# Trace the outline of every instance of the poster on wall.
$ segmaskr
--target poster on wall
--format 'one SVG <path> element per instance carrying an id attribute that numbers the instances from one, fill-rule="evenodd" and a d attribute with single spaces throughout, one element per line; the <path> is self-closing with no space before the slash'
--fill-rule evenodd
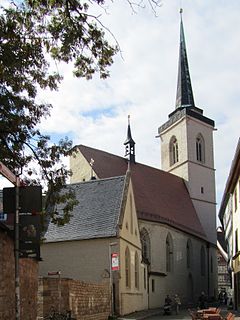
<path id="1" fill-rule="evenodd" d="M 116 271 L 119 270 L 119 258 L 118 253 L 112 253 L 111 257 L 112 271 Z"/>

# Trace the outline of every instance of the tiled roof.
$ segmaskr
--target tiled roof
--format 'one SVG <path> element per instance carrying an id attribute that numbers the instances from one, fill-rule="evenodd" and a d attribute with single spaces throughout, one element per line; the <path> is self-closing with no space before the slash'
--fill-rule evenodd
<path id="1" fill-rule="evenodd" d="M 47 231 L 44 236 L 46 242 L 69 241 L 74 240 L 109 237 L 116 236 L 118 221 L 121 210 L 121 206 L 124 189 L 125 176 L 116 177 L 100 180 L 96 180 L 68 185 L 67 187 L 75 191 L 76 197 L 79 203 L 74 207 L 71 218 L 69 223 L 59 227 L 52 223 L 49 224 Z"/>
<path id="2" fill-rule="evenodd" d="M 205 239 L 206 237 L 191 200 L 187 189 L 183 180 L 177 176 L 155 168 L 138 163 L 133 163 L 131 166 L 131 176 L 138 217 L 145 220 L 151 221 L 155 221 L 173 226 L 181 230 Z M 126 173 L 127 167 L 127 160 L 123 158 L 106 152 L 81 145 L 77 146 L 88 162 L 93 158 L 94 160 L 94 170 L 99 179 L 122 175 Z"/>

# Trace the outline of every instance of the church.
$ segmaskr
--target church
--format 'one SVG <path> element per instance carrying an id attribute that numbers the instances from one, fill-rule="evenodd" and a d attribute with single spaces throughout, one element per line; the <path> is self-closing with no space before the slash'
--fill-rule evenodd
<path id="1" fill-rule="evenodd" d="M 50 266 L 65 264 L 65 275 L 91 281 L 87 267 L 77 268 L 75 274 L 71 274 L 66 265 L 68 257 L 60 261 L 54 251 L 59 243 L 68 240 L 75 232 L 84 233 L 86 237 L 79 235 L 70 240 L 85 240 L 85 258 L 89 257 L 86 248 L 91 249 L 96 258 L 101 252 L 101 257 L 95 259 L 95 267 L 102 263 L 101 275 L 109 270 L 107 251 L 114 244 L 120 256 L 120 268 L 112 274 L 114 311 L 119 314 L 126 314 L 139 310 L 163 306 L 167 294 L 172 297 L 177 293 L 184 305 L 197 304 L 198 298 L 202 290 L 210 298 L 217 297 L 217 259 L 215 177 L 213 146 L 214 121 L 206 117 L 201 109 L 195 105 L 188 64 L 182 17 L 181 15 L 180 28 L 180 44 L 176 107 L 169 115 L 168 120 L 157 129 L 161 147 L 161 170 L 135 161 L 136 151 L 129 120 L 127 131 L 127 138 L 125 142 L 125 157 L 120 157 L 107 152 L 82 145 L 75 146 L 75 150 L 70 159 L 70 166 L 72 173 L 70 184 L 77 190 L 83 190 L 78 199 L 82 206 L 76 214 L 80 217 L 83 212 L 86 225 L 74 230 L 74 222 L 70 229 L 62 229 L 56 232 L 56 227 L 50 225 L 45 238 L 45 242 L 41 248 L 43 260 L 40 265 L 40 272 L 42 276 Z M 115 208 L 115 224 L 116 232 L 109 233 L 111 214 L 107 207 Z M 90 221 L 103 233 L 94 233 Z M 100 281 L 96 271 L 93 275 L 92 281 Z M 102 201 L 93 206 L 93 202 L 101 195 Z M 104 244 L 100 241 L 107 241 L 104 255 L 102 250 Z M 92 204 L 85 210 L 86 202 Z M 105 263 L 100 262 L 105 255 Z M 76 251 L 80 256 L 82 251 Z M 99 221 L 95 221 L 98 214 Z M 97 240 L 95 249 L 93 244 Z M 90 245 L 89 234 L 92 240 Z M 72 267 L 75 261 L 71 261 Z"/>

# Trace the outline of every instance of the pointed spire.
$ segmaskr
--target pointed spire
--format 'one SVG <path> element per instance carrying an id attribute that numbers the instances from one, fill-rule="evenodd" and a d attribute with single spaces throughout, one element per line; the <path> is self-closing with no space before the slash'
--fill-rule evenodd
<path id="1" fill-rule="evenodd" d="M 194 101 L 192 89 L 190 76 L 188 64 L 187 54 L 185 41 L 183 23 L 182 18 L 182 14 L 183 10 L 181 9 L 180 9 L 180 14 L 181 18 L 180 25 L 180 43 L 179 54 L 178 75 L 177 91 L 176 100 L 176 109 L 180 107 L 188 107 L 192 106 L 193 107 L 195 106 Z"/>
<path id="2" fill-rule="evenodd" d="M 124 141 L 125 149 L 125 157 L 128 156 L 128 159 L 130 163 L 135 163 L 135 143 L 133 139 L 132 138 L 130 124 L 130 115 L 128 115 L 128 121 L 127 138 L 125 142 Z"/>

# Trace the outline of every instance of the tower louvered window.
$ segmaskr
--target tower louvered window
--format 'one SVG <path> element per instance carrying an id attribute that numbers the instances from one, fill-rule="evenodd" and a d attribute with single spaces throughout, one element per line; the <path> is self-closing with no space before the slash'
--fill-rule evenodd
<path id="1" fill-rule="evenodd" d="M 201 134 L 199 134 L 196 139 L 196 157 L 197 161 L 202 162 L 204 163 L 205 161 L 205 151 L 204 140 Z"/>
<path id="2" fill-rule="evenodd" d="M 178 143 L 178 142 L 175 136 L 173 136 L 170 141 L 170 165 L 173 165 L 179 161 Z"/>

